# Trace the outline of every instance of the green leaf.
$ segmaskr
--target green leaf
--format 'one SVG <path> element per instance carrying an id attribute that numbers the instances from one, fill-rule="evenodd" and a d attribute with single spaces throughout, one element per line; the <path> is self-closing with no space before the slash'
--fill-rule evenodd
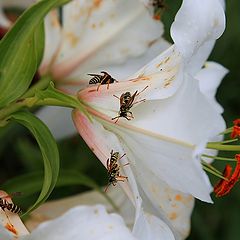
<path id="1" fill-rule="evenodd" d="M 1 91 L 0 100 L 0 108 L 15 100 L 23 94 L 27 90 L 38 67 L 43 55 L 44 42 L 43 19 L 45 16 L 51 9 L 68 2 L 70 0 L 42 0 L 27 10 L 23 14 L 12 28 L 4 37 L 0 42 L 0 93 Z"/>
<path id="2" fill-rule="evenodd" d="M 43 172 L 34 172 L 26 174 L 13 178 L 2 185 L 1 184 L 1 189 L 3 189 L 9 193 L 14 192 L 22 192 L 23 196 L 26 197 L 38 192 L 41 190 Z M 84 174 L 80 172 L 72 170 L 61 170 L 59 174 L 58 180 L 56 184 L 56 187 L 70 186 L 77 185 L 81 185 L 98 190 L 99 190 L 99 186 L 90 178 Z"/>
<path id="3" fill-rule="evenodd" d="M 44 177 L 41 192 L 37 200 L 34 204 L 26 213 L 28 213 L 36 208 L 47 199 L 54 188 L 56 184 L 58 176 L 59 170 L 59 155 L 57 146 L 55 141 L 52 135 L 44 123 L 37 118 L 32 114 L 28 112 L 17 112 L 11 115 L 11 120 L 15 121 L 28 128 L 35 138 L 40 148 L 42 154 L 44 166 Z"/>

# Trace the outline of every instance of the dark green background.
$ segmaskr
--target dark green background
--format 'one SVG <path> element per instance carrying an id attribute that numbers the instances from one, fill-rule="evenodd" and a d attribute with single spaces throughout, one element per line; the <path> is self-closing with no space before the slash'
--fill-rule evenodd
<path id="1" fill-rule="evenodd" d="M 240 8 L 238 0 L 228 0 L 226 12 L 227 16 L 227 26 L 224 35 L 218 40 L 210 59 L 221 64 L 230 70 L 229 74 L 225 77 L 218 91 L 217 98 L 225 110 L 224 117 L 229 127 L 232 121 L 240 116 L 240 99 L 239 95 L 240 83 L 240 29 L 239 25 L 240 21 L 240 16 L 239 12 Z M 200 240 L 239 240 L 240 208 L 240 191 L 238 183 L 229 196 L 217 199 L 213 197 L 215 203 L 212 205 L 196 201 L 196 206 L 192 218 L 192 230 L 189 239 Z M 30 172 L 42 170 L 42 163 L 41 156 L 35 142 L 27 131 L 23 128 L 16 125 L 11 125 L 4 129 L 0 129 L 0 157 L 1 161 L 0 174 L 0 185 L 13 177 Z M 107 183 L 107 178 L 106 171 L 103 167 L 79 136 L 74 136 L 73 138 L 67 139 L 58 143 L 60 153 L 62 169 L 76 170 L 85 174 L 95 180 L 99 185 L 103 185 Z M 168 0 L 166 3 L 167 7 L 162 18 L 166 29 L 166 38 L 169 38 L 169 28 L 175 14 L 180 5 L 181 1 L 173 1 Z M 52 199 L 67 196 L 87 190 L 88 188 L 84 186 L 69 186 L 55 189 L 51 197 Z M 16 201 L 23 209 L 28 207 L 34 200 L 37 196 L 25 197 L 23 192 L 23 196 L 16 198 Z M 224 164 L 218 163 L 215 165 L 220 169 L 224 169 Z M 214 184 L 217 180 L 216 178 L 211 178 Z"/>

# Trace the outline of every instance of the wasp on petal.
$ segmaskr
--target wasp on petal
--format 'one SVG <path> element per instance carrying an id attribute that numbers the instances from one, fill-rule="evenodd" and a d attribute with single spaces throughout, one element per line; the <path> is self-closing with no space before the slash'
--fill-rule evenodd
<path id="1" fill-rule="evenodd" d="M 122 181 L 123 182 L 126 180 L 128 180 L 128 177 L 120 175 L 120 167 L 119 160 L 125 156 L 127 154 L 123 154 L 120 158 L 120 156 L 119 152 L 113 152 L 113 149 L 110 154 L 111 154 L 110 159 L 108 157 L 107 162 L 107 166 L 109 182 L 105 190 L 105 192 L 106 192 L 110 184 L 111 186 L 111 183 L 114 187 L 118 181 Z M 129 164 L 129 163 L 122 165 L 125 166 Z"/>
<path id="2" fill-rule="evenodd" d="M 6 209 L 11 212 L 14 213 L 18 214 L 22 212 L 21 208 L 19 207 L 15 204 L 11 202 L 7 201 L 7 198 L 10 198 L 15 195 L 19 195 L 19 193 L 17 192 L 15 193 L 1 197 L 0 198 L 0 207 L 4 212 L 5 210 Z"/>
<path id="3" fill-rule="evenodd" d="M 119 82 L 116 79 L 112 78 L 112 76 L 106 72 L 105 71 L 101 71 L 101 73 L 104 75 L 96 74 L 89 74 L 87 75 L 94 77 L 90 79 L 89 84 L 98 84 L 97 91 L 98 91 L 101 85 L 107 84 L 107 89 L 109 89 L 109 84 L 116 82 Z"/>
<path id="4" fill-rule="evenodd" d="M 139 100 L 141 101 L 134 102 L 136 96 L 137 96 L 145 90 L 148 86 L 146 86 L 143 90 L 139 92 L 137 91 L 136 90 L 132 96 L 130 92 L 126 92 L 121 95 L 120 98 L 115 95 L 112 95 L 115 97 L 119 99 L 120 101 L 120 106 L 119 115 L 113 118 L 112 119 L 112 120 L 117 119 L 115 122 L 116 123 L 119 119 L 121 117 L 126 118 L 124 119 L 130 120 L 134 118 L 134 117 L 131 111 L 130 110 L 133 106 L 134 105 L 138 103 L 146 101 L 144 100 L 146 99 Z"/>

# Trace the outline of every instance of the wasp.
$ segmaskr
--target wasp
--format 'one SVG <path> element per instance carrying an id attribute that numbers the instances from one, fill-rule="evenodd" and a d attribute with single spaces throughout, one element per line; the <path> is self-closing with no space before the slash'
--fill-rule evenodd
<path id="1" fill-rule="evenodd" d="M 109 89 L 109 84 L 116 82 L 119 82 L 116 79 L 112 78 L 112 76 L 106 72 L 105 71 L 102 71 L 100 72 L 104 75 L 96 74 L 89 74 L 87 75 L 94 77 L 90 79 L 89 84 L 98 84 L 97 91 L 98 91 L 101 85 L 107 84 L 107 89 Z"/>
<path id="2" fill-rule="evenodd" d="M 110 159 L 108 157 L 107 162 L 107 166 L 108 176 L 109 182 L 105 190 L 105 192 L 106 192 L 110 184 L 111 186 L 111 183 L 114 187 L 118 181 L 122 181 L 123 182 L 126 180 L 128 180 L 128 177 L 120 175 L 120 169 L 119 160 L 125 156 L 127 154 L 123 154 L 120 158 L 120 153 L 118 152 L 113 152 L 113 150 L 109 153 L 111 154 Z M 129 163 L 125 164 L 123 166 L 129 165 Z"/>
<path id="3" fill-rule="evenodd" d="M 1 197 L 0 198 L 0 207 L 4 212 L 5 210 L 6 209 L 11 212 L 14 213 L 18 214 L 22 212 L 21 208 L 16 205 L 16 204 L 9 202 L 8 202 L 6 198 L 7 198 L 11 197 L 15 195 L 19 195 L 21 193 L 18 192 L 14 193 L 13 194 Z"/>
<path id="4" fill-rule="evenodd" d="M 161 15 L 163 10 L 165 9 L 165 5 L 164 0 L 151 0 L 150 3 L 153 7 L 154 11 L 153 9 L 154 19 L 159 20 L 160 20 Z"/>
<path id="5" fill-rule="evenodd" d="M 146 101 L 144 100 L 146 99 L 139 100 L 141 101 L 134 102 L 136 96 L 137 96 L 147 88 L 149 86 L 146 86 L 141 92 L 135 91 L 133 95 L 132 96 L 130 92 L 126 92 L 121 95 L 120 98 L 115 95 L 112 95 L 115 97 L 119 99 L 120 101 L 120 106 L 119 115 L 113 118 L 112 119 L 112 120 L 117 119 L 115 122 L 116 123 L 119 119 L 121 117 L 126 118 L 124 119 L 130 120 L 134 118 L 132 113 L 130 110 L 133 106 L 134 105 L 138 103 Z"/>

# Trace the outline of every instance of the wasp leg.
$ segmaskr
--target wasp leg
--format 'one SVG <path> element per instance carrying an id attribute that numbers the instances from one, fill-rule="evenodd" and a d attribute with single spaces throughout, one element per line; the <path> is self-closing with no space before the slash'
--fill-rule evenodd
<path id="1" fill-rule="evenodd" d="M 133 105 L 137 104 L 141 102 L 145 102 L 146 100 L 147 99 L 143 99 L 141 100 L 136 102 L 131 105 Z"/>
<path id="2" fill-rule="evenodd" d="M 107 192 L 108 189 L 111 184 L 112 183 L 109 183 L 104 190 L 104 192 Z"/>
<path id="3" fill-rule="evenodd" d="M 124 176 L 119 176 L 115 178 L 117 179 L 115 180 L 125 182 L 126 179 L 128 182 L 128 177 Z"/>
<path id="4" fill-rule="evenodd" d="M 118 119 L 114 122 L 117 123 L 120 117 L 121 116 L 117 116 L 117 117 L 112 118 L 112 120 L 116 119 Z"/>
<path id="5" fill-rule="evenodd" d="M 109 89 L 110 81 L 109 79 L 107 82 L 107 91 Z"/>
<path id="6" fill-rule="evenodd" d="M 123 167 L 131 164 L 129 163 L 127 163 L 122 166 Z"/>

